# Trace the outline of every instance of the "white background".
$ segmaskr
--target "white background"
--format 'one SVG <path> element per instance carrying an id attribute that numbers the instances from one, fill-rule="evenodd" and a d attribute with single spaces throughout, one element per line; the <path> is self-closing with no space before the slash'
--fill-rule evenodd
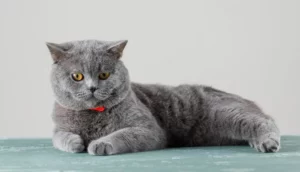
<path id="1" fill-rule="evenodd" d="M 0 81 L 0 137 L 51 137 L 53 124 L 51 118 L 53 99 L 49 78 L 50 69 L 52 61 L 45 45 L 46 41 L 58 43 L 71 40 L 86 39 L 114 40 L 125 39 L 130 40 L 124 52 L 123 60 L 129 69 L 133 81 L 145 83 L 159 83 L 175 85 L 182 83 L 194 83 L 210 85 L 226 91 L 238 94 L 255 101 L 262 106 L 266 113 L 272 115 L 277 121 L 283 134 L 300 134 L 300 14 L 300 0 L 218 0 L 194 0 L 171 1 L 153 0 L 144 1 L 138 0 L 101 1 L 84 0 L 80 1 L 72 0 L 0 0 Z"/>

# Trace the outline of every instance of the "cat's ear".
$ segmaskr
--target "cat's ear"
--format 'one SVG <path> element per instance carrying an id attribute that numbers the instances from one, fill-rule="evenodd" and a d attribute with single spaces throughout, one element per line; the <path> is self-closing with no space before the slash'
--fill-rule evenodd
<path id="1" fill-rule="evenodd" d="M 67 43 L 59 44 L 54 43 L 46 42 L 46 44 L 51 54 L 53 61 L 56 62 L 60 61 L 62 58 L 66 57 L 67 52 L 71 47 L 71 45 Z"/>
<path id="2" fill-rule="evenodd" d="M 128 41 L 126 40 L 120 40 L 122 41 L 117 41 L 113 43 L 108 47 L 107 52 L 110 53 L 114 54 L 114 57 L 117 57 L 115 58 L 120 59 L 122 57 L 123 51 Z"/>

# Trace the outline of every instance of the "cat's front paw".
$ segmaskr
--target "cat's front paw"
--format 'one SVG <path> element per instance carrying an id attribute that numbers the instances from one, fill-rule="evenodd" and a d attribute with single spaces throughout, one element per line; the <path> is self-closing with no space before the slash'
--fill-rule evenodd
<path id="1" fill-rule="evenodd" d="M 80 136 L 75 134 L 63 133 L 58 133 L 60 134 L 58 138 L 54 138 L 53 142 L 55 147 L 58 149 L 66 152 L 75 153 L 83 152 L 85 148 L 84 143 L 84 142 Z"/>
<path id="2" fill-rule="evenodd" d="M 88 153 L 92 155 L 110 155 L 118 153 L 116 151 L 116 150 L 111 142 L 107 141 L 106 141 L 99 139 L 100 140 L 95 140 L 90 143 L 88 147 Z"/>
<path id="3" fill-rule="evenodd" d="M 273 152 L 278 152 L 280 148 L 280 135 L 276 133 L 269 133 L 251 141 L 249 141 L 249 145 L 257 150 L 257 151 L 266 153 Z"/>
<path id="4" fill-rule="evenodd" d="M 67 149 L 69 152 L 76 153 L 83 152 L 85 148 L 84 143 L 82 139 L 79 135 L 72 135 L 72 136 L 69 141 L 69 143 L 67 147 Z"/>

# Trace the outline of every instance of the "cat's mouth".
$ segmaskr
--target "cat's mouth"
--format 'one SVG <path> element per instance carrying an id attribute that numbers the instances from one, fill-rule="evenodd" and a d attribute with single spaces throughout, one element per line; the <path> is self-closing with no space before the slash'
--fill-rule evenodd
<path id="1" fill-rule="evenodd" d="M 109 99 L 116 96 L 116 89 L 111 89 L 113 90 L 98 90 L 93 93 L 89 91 L 73 93 L 71 93 L 72 97 L 76 100 L 82 103 L 87 108 L 93 108 L 98 106 L 102 106 L 106 101 L 110 101 Z"/>
<path id="2" fill-rule="evenodd" d="M 94 92 L 96 93 L 92 94 L 92 98 L 93 97 L 101 101 L 103 101 L 110 97 L 110 94 L 108 93 L 102 93 Z"/>
<path id="3" fill-rule="evenodd" d="M 72 94 L 74 98 L 75 99 L 79 101 L 88 101 L 93 100 L 104 101 L 112 95 L 112 93 L 110 92 L 97 91 L 93 93 L 89 92 L 81 92 Z"/>

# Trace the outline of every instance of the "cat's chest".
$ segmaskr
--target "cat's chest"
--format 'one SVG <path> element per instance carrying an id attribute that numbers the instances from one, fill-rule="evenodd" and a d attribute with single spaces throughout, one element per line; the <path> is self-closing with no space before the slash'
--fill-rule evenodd
<path id="1" fill-rule="evenodd" d="M 108 112 L 86 111 L 80 111 L 82 112 L 78 112 L 71 114 L 73 115 L 66 116 L 67 119 L 68 120 L 60 124 L 62 125 L 66 124 L 65 122 L 69 123 L 68 124 L 67 126 L 70 131 L 79 135 L 87 142 L 107 135 L 117 130 L 121 127 L 120 124 L 122 123 L 120 120 L 119 114 L 117 114 L 113 112 Z"/>

